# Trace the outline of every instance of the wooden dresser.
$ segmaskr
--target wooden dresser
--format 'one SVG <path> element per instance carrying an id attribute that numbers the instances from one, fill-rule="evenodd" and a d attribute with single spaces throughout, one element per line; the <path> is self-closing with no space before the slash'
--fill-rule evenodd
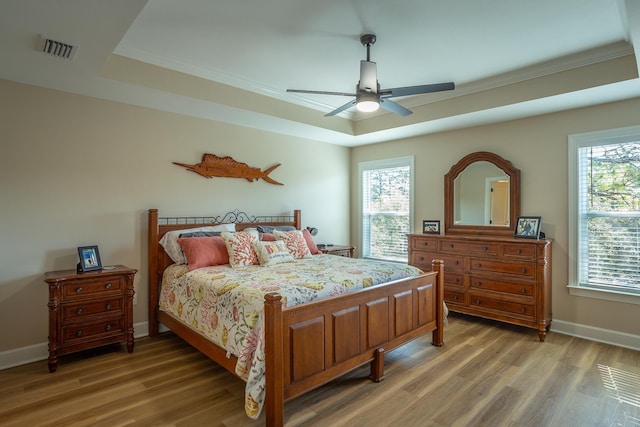
<path id="1" fill-rule="evenodd" d="M 78 273 L 74 270 L 55 271 L 46 273 L 45 280 L 49 287 L 49 353 L 48 364 L 50 373 L 57 370 L 58 356 L 103 345 L 120 342 L 127 342 L 128 351 L 132 352 L 134 347 L 133 330 L 133 298 L 134 292 L 133 281 L 136 270 L 121 265 L 93 272 Z"/>
<path id="2" fill-rule="evenodd" d="M 449 310 L 537 329 L 540 341 L 544 341 L 551 324 L 551 255 L 552 241 L 507 237 L 464 235 L 444 235 L 410 234 L 409 239 L 409 264 L 429 271 L 433 259 L 443 259 L 445 267 L 445 299 Z"/>

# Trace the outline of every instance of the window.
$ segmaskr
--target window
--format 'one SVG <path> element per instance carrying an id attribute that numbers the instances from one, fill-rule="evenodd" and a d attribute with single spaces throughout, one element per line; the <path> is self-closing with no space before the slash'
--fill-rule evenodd
<path id="1" fill-rule="evenodd" d="M 408 260 L 407 235 L 411 231 L 413 204 L 413 157 L 398 158 L 359 163 L 359 172 L 361 236 L 362 257 L 404 262 Z"/>
<path id="2" fill-rule="evenodd" d="M 640 303 L 640 298 L 630 297 L 626 295 L 640 296 L 640 126 L 629 128 L 569 136 L 569 170 L 570 280 L 569 286 L 572 294 L 622 301 Z"/>

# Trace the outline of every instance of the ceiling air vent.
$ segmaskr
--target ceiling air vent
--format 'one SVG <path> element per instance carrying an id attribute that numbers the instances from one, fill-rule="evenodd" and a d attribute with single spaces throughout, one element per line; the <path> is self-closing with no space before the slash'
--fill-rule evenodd
<path id="1" fill-rule="evenodd" d="M 77 51 L 78 47 L 70 44 L 50 39 L 45 37 L 41 37 L 41 48 L 42 52 L 61 58 L 71 60 L 75 55 Z"/>

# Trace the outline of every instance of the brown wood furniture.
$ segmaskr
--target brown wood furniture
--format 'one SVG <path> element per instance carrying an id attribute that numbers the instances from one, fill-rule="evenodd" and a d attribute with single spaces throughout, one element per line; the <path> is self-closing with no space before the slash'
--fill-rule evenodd
<path id="1" fill-rule="evenodd" d="M 475 152 L 464 157 L 454 165 L 444 177 L 445 211 L 445 235 L 409 235 L 409 264 L 424 268 L 432 257 L 444 260 L 446 273 L 445 284 L 445 300 L 449 310 L 534 328 L 538 331 L 540 341 L 544 341 L 552 320 L 551 287 L 551 254 L 552 240 L 539 240 L 514 237 L 517 219 L 520 215 L 520 170 L 514 167 L 512 163 L 493 153 L 485 152 Z M 508 218 L 508 224 L 494 225 L 490 220 L 491 203 L 487 204 L 492 195 L 486 193 L 496 176 L 508 183 L 508 211 L 501 217 Z M 462 191 L 470 185 L 478 193 Z M 481 215 L 468 215 L 469 211 L 480 211 Z M 463 218 L 473 218 L 469 222 Z"/>
<path id="2" fill-rule="evenodd" d="M 384 376 L 384 353 L 422 335 L 432 332 L 432 345 L 443 346 L 443 294 L 444 282 L 442 262 L 433 261 L 433 271 L 423 275 L 368 288 L 341 296 L 287 308 L 283 307 L 280 295 L 268 294 L 265 298 L 264 312 L 266 385 L 265 408 L 267 426 L 281 426 L 284 422 L 284 402 L 326 383 L 357 367 L 370 362 L 370 379 L 380 382 Z M 225 351 L 191 328 L 158 308 L 159 289 L 162 273 L 171 261 L 158 242 L 166 231 L 202 226 L 202 222 L 186 224 L 185 218 L 159 219 L 157 209 L 149 209 L 149 329 L 151 337 L 158 334 L 158 322 L 163 323 L 175 333 L 232 373 L 238 360 L 234 357 L 227 358 Z M 293 225 L 300 230 L 301 214 L 298 209 L 287 220 L 271 217 L 251 217 L 252 222 L 235 224 L 238 230 L 259 225 Z M 227 215 L 213 222 L 229 222 Z"/>
<path id="3" fill-rule="evenodd" d="M 346 257 L 353 258 L 354 248 L 353 246 L 333 245 L 329 246 L 325 246 L 319 249 L 322 253 Z"/>
<path id="4" fill-rule="evenodd" d="M 57 370 L 58 356 L 108 344 L 126 341 L 128 351 L 132 352 L 134 347 L 133 328 L 133 298 L 134 294 L 133 279 L 137 270 L 119 265 L 110 269 L 81 273 L 71 270 L 53 271 L 45 274 L 45 281 L 49 287 L 49 350 L 48 365 L 50 373 Z"/>
<path id="5" fill-rule="evenodd" d="M 523 239 L 513 237 L 458 235 L 453 236 L 412 234 L 409 238 L 409 263 L 420 268 L 428 268 L 432 259 L 442 259 L 445 265 L 445 282 L 444 299 L 450 311 L 463 313 L 506 322 L 537 329 L 540 341 L 544 341 L 551 322 L 551 242 L 547 240 Z"/>

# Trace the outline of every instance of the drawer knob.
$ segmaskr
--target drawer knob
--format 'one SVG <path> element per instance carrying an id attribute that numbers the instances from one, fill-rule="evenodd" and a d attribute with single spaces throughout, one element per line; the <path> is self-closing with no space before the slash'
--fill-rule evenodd
<path id="1" fill-rule="evenodd" d="M 454 245 L 453 244 L 449 244 L 449 248 L 454 248 Z"/>
<path id="2" fill-rule="evenodd" d="M 76 333 L 76 337 L 80 337 L 84 335 L 84 332 L 80 329 L 81 330 L 77 330 Z"/>
<path id="3" fill-rule="evenodd" d="M 526 271 L 526 268 L 522 267 L 524 268 L 521 268 L 521 272 L 524 273 L 526 273 L 527 269 Z"/>
<path id="4" fill-rule="evenodd" d="M 515 253 L 516 251 L 516 254 L 521 254 L 521 249 L 516 249 Z"/>
<path id="5" fill-rule="evenodd" d="M 481 281 L 477 281 L 476 286 L 480 287 L 482 284 L 482 282 Z"/>
<path id="6" fill-rule="evenodd" d="M 110 289 L 112 286 L 112 284 L 111 283 L 107 283 L 105 286 L 106 289 Z"/>
<path id="7" fill-rule="evenodd" d="M 455 280 L 456 283 L 459 283 L 460 282 L 460 278 L 458 277 L 456 277 Z"/>
<path id="8" fill-rule="evenodd" d="M 522 294 L 526 294 L 526 288 L 522 288 L 521 291 Z"/>
<path id="9" fill-rule="evenodd" d="M 454 300 L 458 300 L 459 298 L 458 294 L 457 296 L 456 294 L 453 298 Z"/>
<path id="10" fill-rule="evenodd" d="M 106 330 L 109 331 L 112 329 L 112 326 L 109 324 L 106 325 Z"/>
<path id="11" fill-rule="evenodd" d="M 522 307 L 524 308 L 521 308 L 522 313 L 526 313 L 526 308 Z"/>
<path id="12" fill-rule="evenodd" d="M 111 304 L 109 303 L 106 304 L 106 309 L 109 310 L 111 309 Z"/>
<path id="13" fill-rule="evenodd" d="M 484 246 L 486 247 L 483 247 L 483 250 L 486 251 L 488 250 L 488 247 Z"/>
<path id="14" fill-rule="evenodd" d="M 477 265 L 476 263 L 476 268 L 481 268 L 481 264 L 479 262 Z"/>
<path id="15" fill-rule="evenodd" d="M 83 291 L 83 288 L 82 287 L 78 287 L 75 289 L 76 293 L 79 293 Z"/>
<path id="16" fill-rule="evenodd" d="M 477 305 L 480 305 L 480 300 L 478 299 L 476 299 L 475 302 Z"/>
<path id="17" fill-rule="evenodd" d="M 82 314 L 84 310 L 82 309 L 84 308 L 78 308 L 76 312 L 78 315 Z"/>

